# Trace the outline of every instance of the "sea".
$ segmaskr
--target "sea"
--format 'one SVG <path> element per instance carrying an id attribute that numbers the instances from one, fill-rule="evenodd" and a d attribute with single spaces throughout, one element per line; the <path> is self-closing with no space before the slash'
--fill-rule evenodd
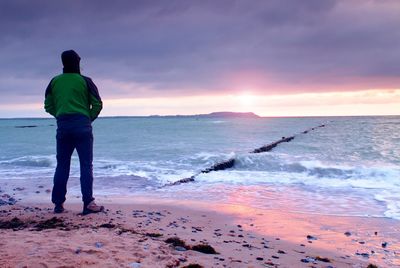
<path id="1" fill-rule="evenodd" d="M 94 138 L 94 191 L 96 196 L 126 196 L 132 198 L 143 196 L 171 199 L 201 201 L 222 204 L 239 204 L 262 209 L 282 209 L 293 212 L 329 215 L 384 217 L 400 220 L 400 116 L 358 117 L 295 117 L 291 118 L 203 117 L 196 116 L 178 117 L 151 116 L 147 117 L 105 117 L 97 119 L 93 124 Z M 26 188 L 41 184 L 51 187 L 56 161 L 55 144 L 56 120 L 49 119 L 0 119 L 0 192 L 3 185 L 22 185 Z M 72 158 L 68 194 L 79 195 L 79 161 L 75 151 Z M 235 159 L 235 165 L 228 169 L 206 173 L 200 172 L 228 159 Z M 252 150 L 294 135 L 293 141 L 280 143 L 270 151 L 254 154 Z M 173 183 L 192 176 L 194 181 L 178 184 Z"/>

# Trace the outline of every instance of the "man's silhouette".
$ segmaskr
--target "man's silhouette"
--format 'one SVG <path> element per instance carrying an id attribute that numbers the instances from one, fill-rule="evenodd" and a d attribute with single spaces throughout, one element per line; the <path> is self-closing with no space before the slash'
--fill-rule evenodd
<path id="1" fill-rule="evenodd" d="M 91 122 L 97 118 L 102 108 L 102 102 L 98 92 L 97 88 L 91 79 L 80 74 L 80 56 L 73 50 L 63 51 L 61 56 L 63 67 L 63 73 L 53 78 L 50 82 L 45 93 L 45 111 L 57 118 L 57 165 L 54 177 L 54 184 L 52 194 L 52 202 L 55 204 L 54 213 L 62 213 L 64 210 L 63 204 L 66 200 L 67 182 L 69 177 L 71 156 L 75 148 L 79 156 L 80 166 L 80 180 L 83 203 L 83 214 L 95 213 L 103 211 L 105 207 L 96 205 L 93 196 L 93 138 Z"/>

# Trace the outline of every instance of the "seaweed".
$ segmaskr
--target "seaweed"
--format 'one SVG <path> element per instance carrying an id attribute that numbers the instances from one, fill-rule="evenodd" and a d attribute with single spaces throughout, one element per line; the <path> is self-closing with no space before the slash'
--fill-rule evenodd
<path id="1" fill-rule="evenodd" d="M 163 236 L 163 234 L 159 233 L 146 233 L 145 235 L 149 237 L 154 237 L 154 238 Z"/>
<path id="2" fill-rule="evenodd" d="M 179 238 L 177 237 L 172 237 L 167 239 L 166 238 L 165 243 L 170 244 L 171 244 L 175 247 L 178 246 L 183 247 L 187 249 L 191 247 L 187 246 L 185 242 Z"/>
<path id="3" fill-rule="evenodd" d="M 98 226 L 100 228 L 105 228 L 112 229 L 116 227 L 116 225 L 111 223 L 105 223 Z"/>
<path id="4" fill-rule="evenodd" d="M 34 226 L 36 231 L 41 231 L 47 229 L 65 228 L 67 227 L 62 219 L 55 217 L 51 217 L 53 218 L 40 222 Z M 65 230 L 69 230 L 71 229 L 67 229 Z"/>
<path id="5" fill-rule="evenodd" d="M 192 250 L 207 254 L 218 254 L 212 246 L 205 244 L 199 244 L 197 245 L 196 245 L 190 248 L 192 249 Z"/>
<path id="6" fill-rule="evenodd" d="M 329 258 L 317 256 L 316 255 L 315 260 L 325 262 L 330 263 L 331 261 Z"/>
<path id="7" fill-rule="evenodd" d="M 187 265 L 181 268 L 205 268 L 201 265 L 197 264 L 190 264 L 188 265 Z"/>
<path id="8" fill-rule="evenodd" d="M 14 218 L 8 221 L 0 221 L 0 229 L 7 229 L 20 230 L 26 227 L 28 225 L 19 219 L 20 218 L 15 217 Z"/>

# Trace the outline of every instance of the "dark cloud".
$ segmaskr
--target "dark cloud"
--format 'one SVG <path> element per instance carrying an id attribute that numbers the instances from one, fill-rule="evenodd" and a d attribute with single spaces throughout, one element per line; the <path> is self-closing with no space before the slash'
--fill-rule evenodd
<path id="1" fill-rule="evenodd" d="M 243 74 L 247 74 L 244 82 L 258 87 L 267 93 L 277 92 L 280 87 L 290 91 L 298 91 L 360 89 L 375 87 L 397 87 L 400 80 L 400 30 L 400 5 L 399 1 L 347 0 L 322 0 L 215 1 L 24 1 L 0 1 L 0 81 L 0 92 L 11 100 L 27 95 L 41 101 L 44 82 L 61 70 L 60 53 L 64 50 L 73 48 L 81 54 L 84 72 L 95 79 L 137 84 L 150 88 L 149 94 L 179 94 L 206 93 L 233 90 Z M 104 94 L 108 96 L 120 93 L 127 94 L 126 90 L 115 88 L 106 88 Z M 31 84 L 9 82 L 19 78 Z M 139 92 L 131 91 L 132 97 Z M 147 94 L 142 89 L 139 94 Z"/>

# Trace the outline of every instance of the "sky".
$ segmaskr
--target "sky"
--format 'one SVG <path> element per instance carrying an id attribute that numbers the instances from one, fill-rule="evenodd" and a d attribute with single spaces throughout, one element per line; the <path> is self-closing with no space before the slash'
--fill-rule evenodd
<path id="1" fill-rule="evenodd" d="M 102 116 L 131 115 L 155 115 L 194 114 L 221 111 L 252 112 L 265 116 L 383 115 L 400 115 L 400 0 L 268 0 L 236 1 L 156 0 L 114 1 L 94 0 L 81 1 L 5 0 L 0 2 L 0 117 L 48 117 L 43 108 L 44 91 L 52 77 L 62 72 L 60 53 L 73 48 L 81 57 L 82 74 L 91 77 L 99 89 L 104 105 Z"/>

